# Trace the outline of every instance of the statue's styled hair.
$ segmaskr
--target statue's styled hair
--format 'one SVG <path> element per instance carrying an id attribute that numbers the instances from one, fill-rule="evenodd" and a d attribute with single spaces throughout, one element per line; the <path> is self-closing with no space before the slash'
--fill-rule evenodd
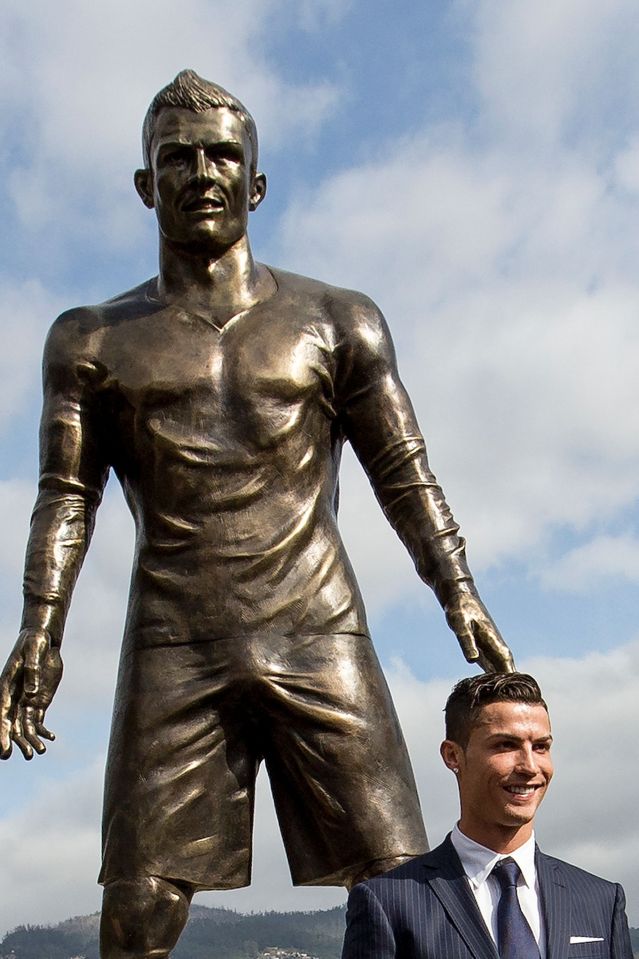
<path id="1" fill-rule="evenodd" d="M 257 169 L 258 145 L 257 129 L 253 117 L 240 101 L 220 86 L 199 76 L 195 71 L 188 69 L 180 72 L 173 81 L 158 92 L 153 99 L 148 109 L 143 123 L 142 138 L 143 154 L 146 167 L 150 169 L 150 156 L 152 139 L 157 118 L 162 109 L 174 107 L 182 108 L 198 113 L 214 108 L 226 108 L 238 114 L 246 129 L 251 145 L 252 158 L 251 163 L 252 173 Z"/>
<path id="2" fill-rule="evenodd" d="M 531 675 L 520 673 L 488 673 L 463 679 L 454 686 L 445 706 L 445 717 L 446 739 L 453 741 L 465 749 L 468 743 L 473 726 L 476 722 L 480 711 L 483 707 L 496 702 L 512 702 L 543 706 L 548 711 L 538 683 Z"/>

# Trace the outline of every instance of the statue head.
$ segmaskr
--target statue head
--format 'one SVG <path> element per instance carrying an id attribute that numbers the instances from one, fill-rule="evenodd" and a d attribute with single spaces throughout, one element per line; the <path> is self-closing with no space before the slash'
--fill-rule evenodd
<path id="1" fill-rule="evenodd" d="M 201 113 L 213 108 L 226 108 L 236 113 L 244 125 L 251 145 L 251 172 L 255 172 L 257 168 L 258 152 L 258 140 L 256 124 L 252 116 L 239 100 L 220 86 L 199 76 L 195 71 L 187 69 L 180 72 L 173 81 L 158 92 L 153 99 L 148 109 L 143 123 L 142 142 L 145 167 L 150 168 L 151 146 L 157 118 L 161 111 L 166 108 L 176 107 L 186 109 L 196 113 Z"/>
<path id="2" fill-rule="evenodd" d="M 143 127 L 143 145 L 145 168 L 136 171 L 134 177 L 136 188 L 145 205 L 155 210 L 161 236 L 176 247 L 206 250 L 217 254 L 235 244 L 246 232 L 248 214 L 257 208 L 266 193 L 266 177 L 257 171 L 258 142 L 255 122 L 241 102 L 219 86 L 203 79 L 191 70 L 184 70 L 155 96 L 147 112 Z"/>

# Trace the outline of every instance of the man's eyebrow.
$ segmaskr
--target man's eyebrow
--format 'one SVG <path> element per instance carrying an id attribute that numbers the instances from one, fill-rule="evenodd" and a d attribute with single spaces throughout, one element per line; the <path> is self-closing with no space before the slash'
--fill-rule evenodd
<path id="1" fill-rule="evenodd" d="M 527 735 L 520 735 L 511 731 L 504 730 L 502 731 L 496 731 L 487 737 L 489 742 L 504 739 L 520 742 L 530 739 Z M 534 737 L 532 741 L 535 743 L 547 743 L 549 744 L 553 742 L 553 738 L 552 734 L 547 734 L 539 737 Z"/>

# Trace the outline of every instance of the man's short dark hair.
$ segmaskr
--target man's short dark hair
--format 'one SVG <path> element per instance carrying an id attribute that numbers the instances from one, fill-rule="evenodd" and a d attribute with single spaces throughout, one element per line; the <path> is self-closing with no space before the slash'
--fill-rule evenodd
<path id="1" fill-rule="evenodd" d="M 465 749 L 468 743 L 471 731 L 480 711 L 483 707 L 496 702 L 516 702 L 542 706 L 548 711 L 539 686 L 535 679 L 528 674 L 513 672 L 509 673 L 488 673 L 463 679 L 454 686 L 445 706 L 445 717 L 446 739 L 453 741 Z"/>
<path id="2" fill-rule="evenodd" d="M 257 169 L 258 143 L 256 124 L 250 113 L 238 99 L 220 86 L 199 76 L 195 71 L 188 69 L 180 72 L 173 81 L 158 92 L 150 104 L 143 123 L 142 141 L 145 166 L 150 169 L 151 144 L 156 121 L 162 109 L 174 107 L 186 109 L 196 113 L 204 112 L 212 108 L 226 108 L 238 114 L 246 129 L 251 145 L 251 172 Z"/>

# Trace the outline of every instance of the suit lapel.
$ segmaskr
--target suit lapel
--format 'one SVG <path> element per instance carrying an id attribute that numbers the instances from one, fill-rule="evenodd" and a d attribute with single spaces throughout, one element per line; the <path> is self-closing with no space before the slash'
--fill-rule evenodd
<path id="1" fill-rule="evenodd" d="M 477 959 L 499 959 L 495 945 L 486 927 L 460 862 L 449 836 L 442 845 L 425 857 L 424 868 L 427 883 L 440 902 L 460 935 L 473 955 Z"/>
<path id="2" fill-rule="evenodd" d="M 570 935 L 571 915 L 571 902 L 569 889 L 563 878 L 563 874 L 559 865 L 537 849 L 536 856 L 536 866 L 547 940 L 547 959 L 566 959 Z"/>

